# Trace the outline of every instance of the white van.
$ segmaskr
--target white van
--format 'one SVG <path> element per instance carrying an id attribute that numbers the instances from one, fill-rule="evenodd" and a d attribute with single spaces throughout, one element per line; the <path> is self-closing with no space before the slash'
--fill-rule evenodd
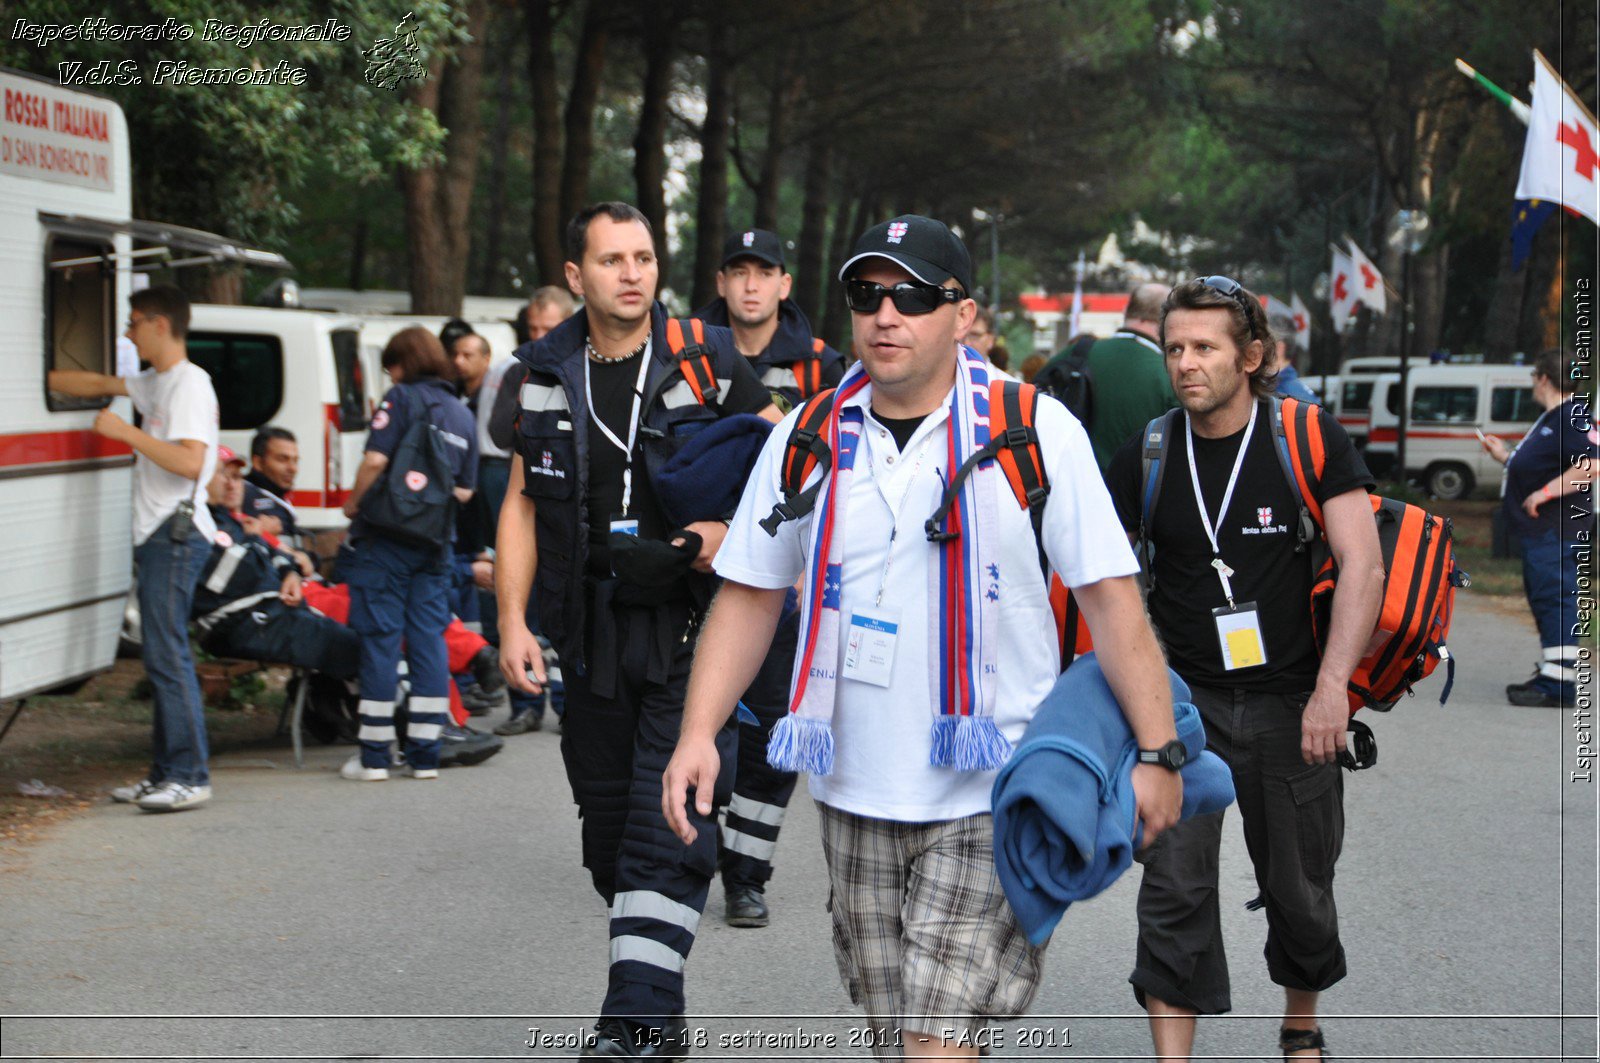
<path id="1" fill-rule="evenodd" d="M 298 479 L 287 500 L 295 507 L 298 522 L 310 532 L 341 529 L 348 523 L 341 510 L 360 462 L 373 406 L 372 370 L 361 359 L 360 319 L 316 311 L 201 304 L 193 306 L 188 343 L 189 358 L 210 373 L 219 400 L 220 442 L 246 457 L 257 429 L 269 425 L 286 428 L 295 434 L 300 456 Z"/>
<path id="2" fill-rule="evenodd" d="M 88 677 L 111 666 L 132 574 L 131 450 L 90 430 L 98 410 L 109 404 L 126 419 L 133 417 L 129 400 L 83 400 L 48 394 L 45 373 L 54 368 L 116 372 L 116 344 L 129 291 L 129 273 L 114 267 L 130 250 L 131 177 L 127 126 L 121 109 L 108 99 L 7 70 L 0 71 L 0 323 L 0 492 L 7 542 L 6 564 L 0 571 L 0 700 L 9 701 Z"/>
<path id="3" fill-rule="evenodd" d="M 1410 369 L 1406 459 L 1406 473 L 1437 499 L 1465 498 L 1478 484 L 1498 483 L 1503 469 L 1481 446 L 1476 432 L 1497 436 L 1514 447 L 1541 411 L 1532 396 L 1530 371 L 1526 365 L 1433 365 Z M 1370 470 L 1377 476 L 1390 476 L 1396 460 L 1400 386 L 1397 372 L 1373 377 L 1371 424 L 1365 457 Z"/>
<path id="4" fill-rule="evenodd" d="M 406 328 L 420 326 L 437 335 L 450 318 L 442 316 L 391 315 L 382 314 L 362 316 L 360 342 L 364 361 L 369 371 L 369 378 L 376 386 L 375 398 L 379 398 L 387 390 L 388 381 L 381 368 L 380 359 L 382 351 L 392 336 Z M 511 356 L 517 345 L 513 327 L 506 321 L 491 317 L 476 318 L 463 316 L 463 320 L 488 341 L 492 363 L 498 363 Z"/>
<path id="5" fill-rule="evenodd" d="M 1375 377 L 1381 373 L 1398 372 L 1400 365 L 1398 357 L 1360 357 L 1347 360 L 1341 367 L 1338 375 L 1339 385 L 1334 394 L 1338 397 L 1332 408 L 1336 418 L 1359 450 L 1367 443 L 1371 413 L 1371 399 Z M 1408 368 L 1413 370 L 1430 364 L 1427 358 L 1411 357 Z"/>

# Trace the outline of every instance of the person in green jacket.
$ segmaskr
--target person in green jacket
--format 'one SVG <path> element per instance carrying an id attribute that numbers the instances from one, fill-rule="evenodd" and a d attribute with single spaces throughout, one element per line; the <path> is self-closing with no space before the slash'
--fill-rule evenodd
<path id="1" fill-rule="evenodd" d="M 1132 436 L 1142 431 L 1150 419 L 1177 405 L 1158 340 L 1160 308 L 1170 289 L 1161 283 L 1144 283 L 1132 290 L 1122 327 L 1111 336 L 1096 342 L 1090 350 L 1087 365 L 1093 391 L 1093 412 L 1090 436 L 1095 456 L 1103 475 L 1117 449 Z"/>

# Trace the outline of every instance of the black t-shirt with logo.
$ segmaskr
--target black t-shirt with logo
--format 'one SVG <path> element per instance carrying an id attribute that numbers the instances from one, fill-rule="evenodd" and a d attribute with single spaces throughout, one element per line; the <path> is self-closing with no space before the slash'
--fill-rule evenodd
<path id="1" fill-rule="evenodd" d="M 1216 526 L 1222 559 L 1235 571 L 1230 579 L 1236 603 L 1255 601 L 1264 638 L 1267 663 L 1249 668 L 1225 671 L 1212 609 L 1227 605 L 1195 500 L 1189 468 L 1183 418 L 1179 415 L 1171 432 L 1150 532 L 1154 553 L 1154 585 L 1147 604 L 1172 668 L 1190 684 L 1278 693 L 1306 692 L 1314 688 L 1320 661 L 1311 632 L 1308 606 L 1312 573 L 1309 552 L 1296 552 L 1298 515 L 1294 496 L 1274 449 L 1270 422 L 1264 409 L 1259 414 L 1228 510 Z M 1370 474 L 1342 428 L 1326 410 L 1319 413 L 1327 458 L 1318 499 L 1322 501 L 1371 484 Z M 1141 504 L 1142 434 L 1122 446 L 1115 454 L 1106 475 L 1121 522 L 1130 533 L 1138 530 Z M 1195 438 L 1195 467 L 1212 518 L 1216 518 L 1244 431 L 1219 439 Z"/>

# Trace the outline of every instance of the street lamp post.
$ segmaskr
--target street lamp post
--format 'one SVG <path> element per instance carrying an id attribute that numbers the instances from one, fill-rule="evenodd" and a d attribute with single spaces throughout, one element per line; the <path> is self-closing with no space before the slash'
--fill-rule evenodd
<path id="1" fill-rule="evenodd" d="M 1423 210 L 1399 209 L 1389 225 L 1388 242 L 1402 252 L 1401 321 L 1399 387 L 1396 451 L 1396 474 L 1401 485 L 1406 484 L 1406 459 L 1409 416 L 1409 358 L 1411 342 L 1410 302 L 1412 257 L 1425 244 L 1430 220 Z"/>

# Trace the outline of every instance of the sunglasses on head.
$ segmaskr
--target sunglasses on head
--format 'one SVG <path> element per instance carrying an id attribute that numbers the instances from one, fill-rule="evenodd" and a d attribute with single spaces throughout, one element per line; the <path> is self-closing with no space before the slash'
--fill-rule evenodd
<path id="1" fill-rule="evenodd" d="M 1258 337 L 1254 318 L 1250 312 L 1243 286 L 1231 278 L 1219 275 L 1195 278 L 1195 282 L 1234 300 L 1244 313 L 1252 341 Z"/>
<path id="2" fill-rule="evenodd" d="M 902 282 L 890 287 L 864 280 L 849 280 L 846 285 L 845 294 L 848 308 L 857 313 L 876 313 L 886 296 L 901 314 L 916 315 L 931 313 L 946 303 L 957 303 L 967 297 L 960 288 L 947 288 L 919 282 Z"/>

